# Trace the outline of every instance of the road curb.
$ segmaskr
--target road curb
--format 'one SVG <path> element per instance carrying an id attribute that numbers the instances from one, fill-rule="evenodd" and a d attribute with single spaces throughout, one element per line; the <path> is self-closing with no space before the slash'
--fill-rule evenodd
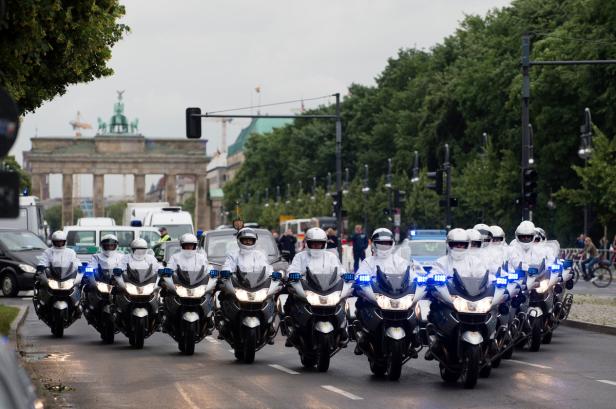
<path id="1" fill-rule="evenodd" d="M 612 335 L 616 335 L 616 327 L 605 326 L 578 321 L 570 320 L 561 320 L 561 325 L 569 327 L 588 331 L 597 332 L 604 334 Z"/>
<path id="2" fill-rule="evenodd" d="M 14 306 L 20 310 L 15 318 L 11 324 L 9 330 L 9 339 L 12 344 L 16 345 L 18 337 L 18 332 L 24 321 L 26 317 L 29 310 L 29 305 L 21 305 L 17 306 Z"/>

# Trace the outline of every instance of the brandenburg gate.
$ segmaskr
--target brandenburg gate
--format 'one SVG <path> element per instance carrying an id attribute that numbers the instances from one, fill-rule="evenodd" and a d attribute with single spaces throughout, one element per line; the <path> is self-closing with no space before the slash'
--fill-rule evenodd
<path id="1" fill-rule="evenodd" d="M 122 92 L 118 92 L 118 100 L 114 107 L 115 114 L 108 125 L 99 119 L 97 136 L 90 138 L 60 137 L 35 137 L 31 139 L 32 149 L 24 153 L 24 167 L 30 171 L 32 180 L 32 195 L 41 197 L 46 174 L 62 174 L 62 225 L 71 224 L 73 219 L 73 174 L 93 174 L 93 200 L 94 216 L 104 216 L 104 176 L 112 174 L 134 174 L 134 197 L 136 202 L 145 202 L 145 175 L 150 174 L 163 174 L 165 178 L 166 201 L 173 205 L 177 204 L 176 191 L 176 177 L 180 175 L 193 176 L 195 183 L 195 228 L 210 229 L 212 219 L 208 194 L 209 189 L 206 168 L 210 160 L 206 155 L 206 140 L 192 140 L 173 138 L 147 138 L 137 132 L 138 120 L 131 122 L 129 132 L 129 124 L 123 112 Z"/>

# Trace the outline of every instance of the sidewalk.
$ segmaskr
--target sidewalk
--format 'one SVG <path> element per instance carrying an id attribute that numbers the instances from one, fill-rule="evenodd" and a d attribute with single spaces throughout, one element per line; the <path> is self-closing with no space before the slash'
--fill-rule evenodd
<path id="1" fill-rule="evenodd" d="M 583 294 L 574 294 L 573 306 L 569 315 L 568 320 L 584 322 L 603 326 L 616 327 L 616 297 L 610 296 L 603 296 Z"/>

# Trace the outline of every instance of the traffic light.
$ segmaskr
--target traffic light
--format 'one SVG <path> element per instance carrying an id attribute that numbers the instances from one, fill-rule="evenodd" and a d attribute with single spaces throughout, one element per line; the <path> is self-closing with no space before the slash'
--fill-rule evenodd
<path id="1" fill-rule="evenodd" d="M 536 205 L 537 199 L 537 194 L 536 190 L 537 186 L 537 173 L 535 169 L 531 168 L 528 168 L 523 171 L 523 199 L 526 207 L 532 209 Z"/>
<path id="2" fill-rule="evenodd" d="M 443 191 L 443 170 L 441 169 L 436 170 L 438 171 L 432 172 L 428 172 L 427 175 L 429 179 L 434 180 L 434 182 L 427 185 L 426 187 L 435 191 L 438 195 L 442 195 Z"/>
<path id="3" fill-rule="evenodd" d="M 403 206 L 407 199 L 406 198 L 406 191 L 402 190 L 396 190 L 395 193 L 395 202 L 394 207 L 399 208 Z"/>
<path id="4" fill-rule="evenodd" d="M 337 214 L 338 209 L 340 202 L 338 194 L 338 192 L 332 192 L 331 194 L 333 210 L 332 212 L 334 216 L 334 218 Z"/>
<path id="5" fill-rule="evenodd" d="M 201 128 L 201 117 L 196 115 L 201 115 L 201 108 L 186 108 L 186 132 L 187 138 L 192 139 L 200 139 L 202 131 Z"/>

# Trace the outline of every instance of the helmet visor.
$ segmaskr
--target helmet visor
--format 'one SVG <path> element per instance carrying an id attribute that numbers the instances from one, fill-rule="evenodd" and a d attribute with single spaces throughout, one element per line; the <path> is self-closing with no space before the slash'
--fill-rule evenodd
<path id="1" fill-rule="evenodd" d="M 183 243 L 182 245 L 181 243 L 181 248 L 185 250 L 195 250 L 197 246 L 195 243 Z"/>
<path id="2" fill-rule="evenodd" d="M 66 240 L 54 240 L 56 241 L 52 241 L 53 246 L 56 247 L 60 248 L 65 246 L 66 244 Z"/>
<path id="3" fill-rule="evenodd" d="M 468 249 L 469 245 L 469 242 L 465 241 L 452 241 L 448 242 L 449 249 Z"/>
<path id="4" fill-rule="evenodd" d="M 116 250 L 118 245 L 117 242 L 113 241 L 105 241 L 101 243 L 101 245 L 102 249 L 106 251 L 114 251 Z"/>
<path id="5" fill-rule="evenodd" d="M 517 235 L 517 240 L 522 243 L 530 243 L 533 241 L 534 237 L 534 235 Z"/>
<path id="6" fill-rule="evenodd" d="M 312 240 L 311 241 L 307 241 L 307 244 L 308 248 L 313 249 L 324 249 L 326 245 L 326 242 L 322 241 L 318 241 Z"/>
<path id="7" fill-rule="evenodd" d="M 502 237 L 493 237 L 492 241 L 495 242 L 501 242 L 505 239 Z"/>
<path id="8" fill-rule="evenodd" d="M 256 241 L 256 239 L 255 238 L 247 237 L 243 237 L 239 239 L 240 243 L 246 246 L 251 246 L 255 245 Z"/>
<path id="9" fill-rule="evenodd" d="M 471 245 L 470 243 L 471 248 L 481 248 L 482 246 L 482 241 L 471 241 Z"/>
<path id="10" fill-rule="evenodd" d="M 394 242 L 390 240 L 383 240 L 381 241 L 374 241 L 375 245 L 385 246 L 389 246 L 389 247 L 393 246 Z"/>

